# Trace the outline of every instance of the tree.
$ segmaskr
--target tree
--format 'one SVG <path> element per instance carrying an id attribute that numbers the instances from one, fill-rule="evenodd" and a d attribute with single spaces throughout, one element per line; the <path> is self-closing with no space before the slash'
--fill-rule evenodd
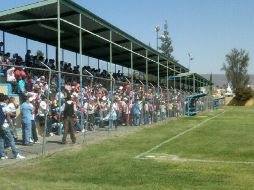
<path id="1" fill-rule="evenodd" d="M 209 82 L 210 82 L 209 87 L 209 92 L 212 96 L 213 84 L 213 77 L 211 72 Z"/>
<path id="2" fill-rule="evenodd" d="M 249 77 L 247 73 L 248 69 L 249 61 L 249 54 L 244 50 L 242 49 L 240 50 L 233 48 L 230 53 L 226 55 L 226 62 L 228 63 L 224 63 L 222 69 L 220 70 L 224 70 L 226 75 L 226 77 L 229 83 L 231 83 L 233 90 L 236 95 L 236 99 L 237 99 L 246 91 L 244 90 L 248 88 L 247 86 L 249 82 Z"/>
<path id="3" fill-rule="evenodd" d="M 172 41 L 169 35 L 168 29 L 168 25 L 166 20 L 164 26 L 164 31 L 162 35 L 160 37 L 161 43 L 161 47 L 159 48 L 165 56 L 170 57 L 172 57 L 171 53 L 173 52 Z"/>

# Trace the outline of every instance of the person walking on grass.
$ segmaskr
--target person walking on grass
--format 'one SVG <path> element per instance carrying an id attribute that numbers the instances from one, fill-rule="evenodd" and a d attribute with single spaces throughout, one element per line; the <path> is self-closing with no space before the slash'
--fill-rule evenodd
<path id="1" fill-rule="evenodd" d="M 76 144 L 75 129 L 74 131 L 73 119 L 75 115 L 74 114 L 74 104 L 71 98 L 71 96 L 69 93 L 66 98 L 65 102 L 63 106 L 64 112 L 63 110 L 64 122 L 64 131 L 62 139 L 62 144 L 66 144 L 66 140 L 68 132 L 70 132 L 70 136 L 73 144 Z"/>

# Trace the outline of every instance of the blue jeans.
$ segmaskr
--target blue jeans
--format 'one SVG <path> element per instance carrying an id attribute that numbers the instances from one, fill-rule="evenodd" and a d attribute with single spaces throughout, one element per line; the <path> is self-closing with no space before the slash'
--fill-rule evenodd
<path id="1" fill-rule="evenodd" d="M 0 157 L 4 157 L 5 156 L 4 149 L 4 140 L 5 136 L 4 131 L 3 132 L 1 125 L 0 127 Z"/>
<path id="2" fill-rule="evenodd" d="M 31 120 L 27 121 L 22 121 L 22 138 L 23 144 L 29 144 L 29 141 L 31 137 L 31 131 L 32 125 Z"/>
<path id="3" fill-rule="evenodd" d="M 79 123 L 75 123 L 74 125 L 74 129 L 77 131 L 82 131 L 83 129 Z"/>
<path id="4" fill-rule="evenodd" d="M 139 124 L 140 120 L 140 114 L 135 114 L 134 112 L 133 117 L 133 122 L 134 126 L 139 126 L 140 122 Z"/>
<path id="5" fill-rule="evenodd" d="M 3 143 L 5 139 L 10 147 L 11 147 L 13 156 L 14 156 L 15 159 L 18 153 L 17 148 L 16 150 L 15 142 L 13 136 L 13 135 L 10 128 L 9 127 L 5 128 L 2 127 L 0 130 L 0 152 L 1 156 L 5 156 L 1 154 L 5 154 L 4 153 L 3 147 L 4 149 Z"/>
<path id="6" fill-rule="evenodd" d="M 149 114 L 150 113 L 146 112 L 144 114 L 144 124 L 149 124 Z"/>

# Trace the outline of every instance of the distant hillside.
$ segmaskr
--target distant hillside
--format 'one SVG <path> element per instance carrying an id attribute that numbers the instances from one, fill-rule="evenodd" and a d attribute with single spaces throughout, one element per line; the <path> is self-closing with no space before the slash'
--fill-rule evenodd
<path id="1" fill-rule="evenodd" d="M 223 85 L 227 85 L 227 80 L 225 75 L 223 74 L 212 74 L 212 76 L 213 82 L 215 86 L 223 87 Z M 254 74 L 253 74 L 251 75 L 250 76 L 250 85 L 254 86 Z M 209 80 L 210 80 L 210 74 L 202 74 L 200 75 Z"/>

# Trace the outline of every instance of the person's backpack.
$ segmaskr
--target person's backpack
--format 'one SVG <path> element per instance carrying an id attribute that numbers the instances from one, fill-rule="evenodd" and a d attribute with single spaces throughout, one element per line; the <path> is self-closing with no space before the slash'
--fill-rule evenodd
<path id="1" fill-rule="evenodd" d="M 0 125 L 1 127 L 4 123 L 5 122 L 6 116 L 4 113 L 2 108 L 4 107 L 1 105 L 0 106 Z"/>

